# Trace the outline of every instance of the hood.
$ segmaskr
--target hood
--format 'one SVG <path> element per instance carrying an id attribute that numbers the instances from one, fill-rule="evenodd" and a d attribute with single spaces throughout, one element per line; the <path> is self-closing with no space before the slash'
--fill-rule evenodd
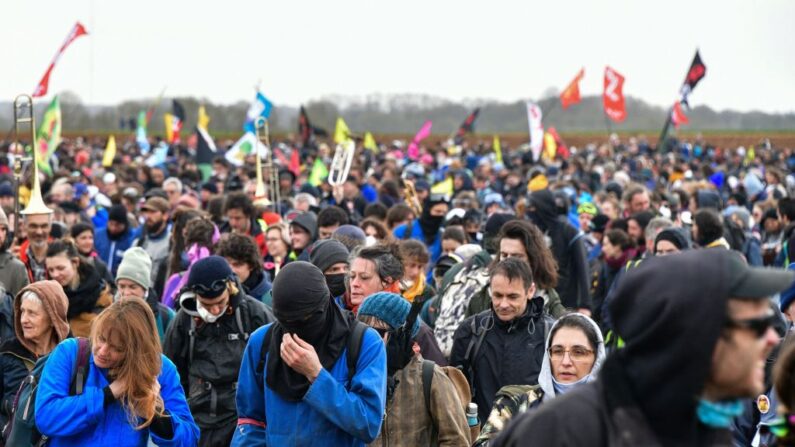
<path id="1" fill-rule="evenodd" d="M 68 337 L 70 330 L 67 318 L 67 311 L 69 304 L 68 299 L 61 285 L 55 281 L 49 280 L 33 282 L 20 290 L 14 300 L 14 331 L 17 338 L 22 345 L 29 351 L 34 352 L 34 346 L 24 339 L 21 322 L 21 310 L 22 296 L 28 291 L 35 293 L 39 298 L 45 311 L 49 317 L 53 326 L 52 339 L 57 344 Z"/>
<path id="2" fill-rule="evenodd" d="M 598 339 L 598 345 L 594 364 L 587 382 L 590 382 L 595 380 L 605 359 L 606 354 L 602 332 L 598 325 L 590 318 L 584 315 L 576 313 L 572 313 L 560 318 L 579 318 L 584 320 L 593 327 L 596 332 Z M 544 400 L 556 397 L 555 391 L 553 386 L 552 377 L 551 365 L 548 351 L 551 344 L 552 337 L 548 336 L 545 343 L 545 349 L 540 374 L 539 372 L 538 382 L 541 388 L 544 392 Z M 549 330 L 549 334 L 552 334 L 559 323 L 561 319 L 557 319 Z"/>
<path id="3" fill-rule="evenodd" d="M 702 189 L 697 191 L 696 196 L 696 200 L 698 209 L 713 208 L 717 210 L 721 209 L 721 200 L 720 195 L 716 191 L 709 189 Z"/>
<path id="4" fill-rule="evenodd" d="M 530 196 L 529 202 L 530 206 L 527 213 L 533 222 L 543 230 L 549 229 L 557 219 L 558 214 L 554 196 L 549 190 L 545 189 L 539 191 L 533 192 Z M 530 208 L 534 208 L 534 211 L 530 211 Z"/>

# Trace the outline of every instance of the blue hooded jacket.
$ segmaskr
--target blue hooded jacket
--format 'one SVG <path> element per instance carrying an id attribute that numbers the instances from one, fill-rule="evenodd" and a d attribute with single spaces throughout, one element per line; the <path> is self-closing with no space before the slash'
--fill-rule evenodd
<path id="1" fill-rule="evenodd" d="M 347 350 L 343 351 L 331 370 L 322 369 L 318 377 L 312 384 L 301 402 L 286 401 L 266 385 L 267 367 L 259 375 L 257 371 L 265 335 L 272 325 L 266 325 L 252 334 L 245 351 L 239 375 L 236 400 L 239 422 L 231 446 L 300 446 L 309 445 L 348 446 L 363 446 L 373 441 L 380 431 L 386 400 L 386 354 L 384 344 L 374 330 L 368 328 L 364 334 L 354 376 L 348 384 Z M 265 426 L 257 425 L 249 421 L 257 421 Z"/>
<path id="2" fill-rule="evenodd" d="M 110 384 L 106 377 L 108 371 L 94 365 L 93 355 L 89 355 L 89 365 L 85 387 L 81 395 L 69 395 L 69 389 L 78 350 L 78 339 L 70 338 L 61 342 L 49 356 L 38 387 L 35 405 L 35 417 L 37 427 L 41 433 L 49 437 L 49 447 L 101 445 L 119 447 L 146 447 L 149 437 L 158 446 L 188 447 L 198 445 L 199 431 L 190 412 L 175 365 L 161 354 L 162 368 L 158 379 L 165 408 L 172 421 L 174 434 L 172 439 L 163 439 L 146 429 L 137 430 L 129 423 L 126 411 L 118 400 L 104 406 L 104 388 Z"/>
<path id="3" fill-rule="evenodd" d="M 95 233 L 95 248 L 99 256 L 106 264 L 113 277 L 115 278 L 118 268 L 124 253 L 127 249 L 131 247 L 133 243 L 138 236 L 138 231 L 128 227 L 122 235 L 116 239 L 111 239 L 106 228 L 99 229 Z"/>

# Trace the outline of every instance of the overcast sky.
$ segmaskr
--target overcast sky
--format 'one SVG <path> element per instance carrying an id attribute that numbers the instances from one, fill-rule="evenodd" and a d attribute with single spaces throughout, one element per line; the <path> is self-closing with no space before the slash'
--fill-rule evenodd
<path id="1" fill-rule="evenodd" d="M 18 93 L 31 92 L 76 19 L 82 22 L 91 34 L 74 42 L 57 65 L 50 82 L 50 93 L 73 90 L 88 104 L 113 104 L 123 100 L 155 96 L 167 85 L 167 96 L 196 96 L 223 103 L 252 99 L 255 83 L 275 103 L 293 105 L 327 95 L 365 95 L 373 93 L 421 93 L 453 99 L 490 98 L 505 101 L 538 97 L 550 87 L 562 89 L 582 66 L 586 69 L 580 92 L 585 95 L 601 93 L 604 65 L 609 65 L 626 76 L 624 92 L 658 105 L 672 104 L 697 46 L 707 67 L 707 75 L 692 95 L 690 104 L 745 111 L 795 112 L 795 0 L 663 1 L 481 1 L 411 0 L 239 1 L 204 2 L 138 0 L 134 1 L 4 1 L 0 18 L 0 100 L 10 100 Z"/>

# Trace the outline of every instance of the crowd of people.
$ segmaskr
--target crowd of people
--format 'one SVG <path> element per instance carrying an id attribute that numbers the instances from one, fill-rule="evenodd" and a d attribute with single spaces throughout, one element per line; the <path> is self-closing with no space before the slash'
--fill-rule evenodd
<path id="1" fill-rule="evenodd" d="M 579 148 L 561 146 L 537 160 L 529 149 L 464 143 L 421 146 L 410 158 L 401 140 L 356 150 L 346 181 L 334 187 L 313 172 L 317 159 L 329 166 L 333 152 L 326 143 L 285 141 L 274 145 L 275 158 L 278 194 L 259 195 L 253 154 L 239 167 L 219 153 L 207 170 L 196 164 L 196 147 L 172 144 L 165 159 L 154 164 L 132 140 L 122 143 L 112 164 L 102 163 L 103 140 L 65 139 L 50 161 L 53 174 L 37 176 L 30 162 L 17 183 L 11 169 L 23 146 L 0 142 L 0 420 L 4 445 L 306 446 L 733 445 L 795 445 L 795 350 L 791 334 L 795 312 L 795 151 L 764 142 L 751 149 L 713 147 L 700 138 L 652 147 L 644 139 L 611 137 L 607 143 Z"/>

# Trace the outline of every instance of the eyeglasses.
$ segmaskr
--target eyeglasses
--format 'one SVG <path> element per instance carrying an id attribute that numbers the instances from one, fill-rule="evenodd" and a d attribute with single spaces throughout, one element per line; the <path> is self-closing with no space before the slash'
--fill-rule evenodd
<path id="1" fill-rule="evenodd" d="M 763 316 L 755 318 L 740 320 L 729 320 L 726 324 L 726 326 L 732 328 L 747 329 L 753 332 L 758 338 L 762 338 L 766 334 L 767 330 L 773 326 L 777 322 L 777 317 L 774 312 L 770 311 Z"/>
<path id="2" fill-rule="evenodd" d="M 208 294 L 216 294 L 226 288 L 227 284 L 228 278 L 220 279 L 213 282 L 208 286 L 201 284 L 197 284 L 189 287 L 189 289 L 200 296 L 204 296 Z"/>
<path id="3" fill-rule="evenodd" d="M 566 353 L 568 353 L 571 359 L 575 361 L 581 361 L 589 359 L 594 353 L 594 351 L 586 348 L 587 347 L 576 345 L 569 349 L 567 349 L 559 345 L 549 347 L 548 351 L 549 355 L 552 360 L 559 361 L 563 359 Z"/>

